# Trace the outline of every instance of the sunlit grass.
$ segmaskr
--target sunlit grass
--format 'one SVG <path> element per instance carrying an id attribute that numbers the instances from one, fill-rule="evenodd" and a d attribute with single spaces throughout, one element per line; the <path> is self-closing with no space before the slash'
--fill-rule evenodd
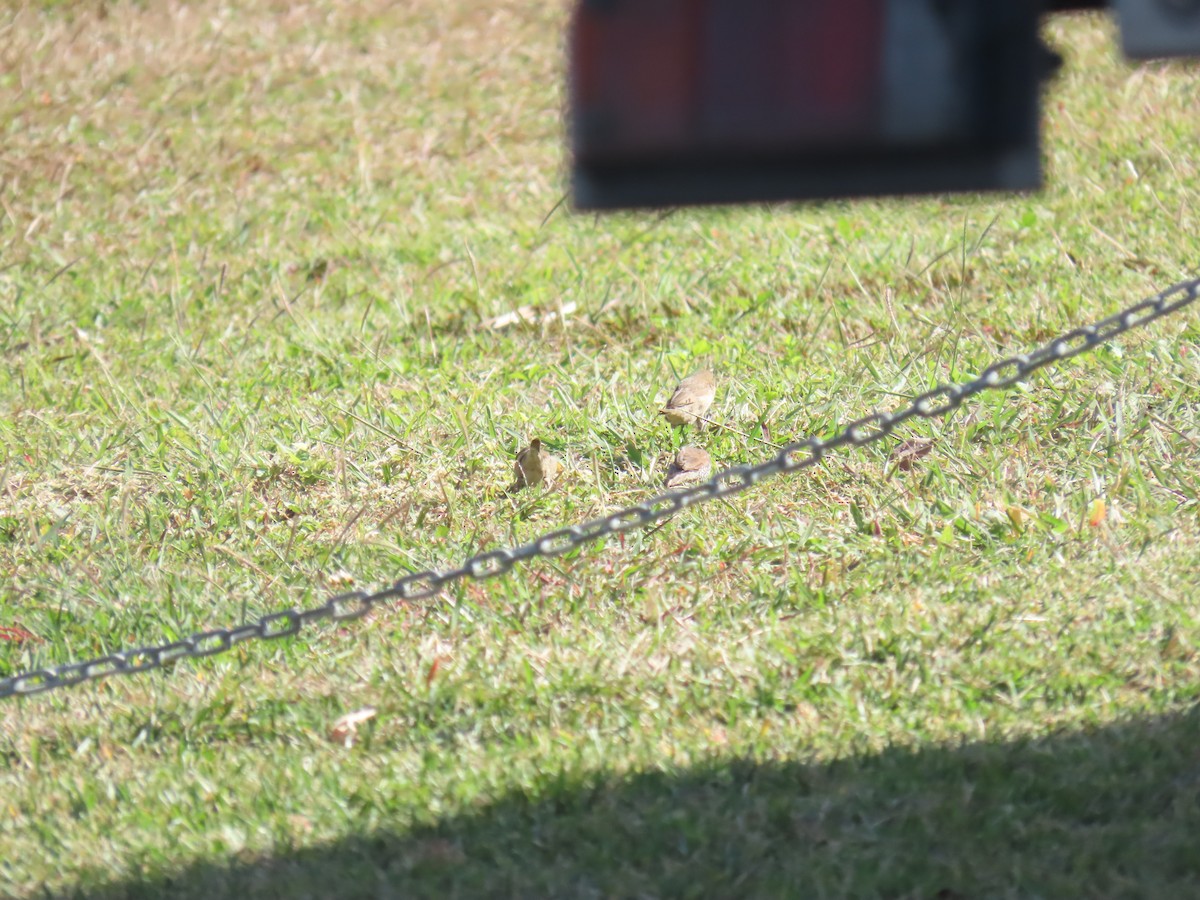
<path id="1" fill-rule="evenodd" d="M 1195 273 L 1198 251 L 1195 68 L 1121 63 L 1103 19 L 1064 19 L 1048 35 L 1069 61 L 1045 97 L 1047 189 L 1036 196 L 931 198 L 592 218 L 554 209 L 564 190 L 561 8 L 529 3 L 197 5 L 11 8 L 0 17 L 0 563 L 4 576 L 0 675 L 176 638 L 468 557 L 654 495 L 678 440 L 656 413 L 680 377 L 709 361 L 720 379 L 715 417 L 775 441 L 819 433 L 1029 348 Z M 65 896 L 609 896 L 938 896 L 1185 895 L 1194 878 L 1196 692 L 1200 334 L 1193 311 L 901 434 L 934 439 L 934 450 L 907 473 L 892 470 L 886 445 L 839 453 L 818 468 L 679 515 L 655 533 L 631 534 L 450 591 L 428 609 L 392 607 L 367 620 L 138 676 L 0 706 L 0 894 Z M 536 435 L 568 463 L 557 489 L 507 494 L 515 451 Z M 711 429 L 697 437 L 720 465 L 756 461 L 772 451 Z M 327 738 L 338 716 L 366 705 L 378 710 L 349 749 Z M 539 321 L 495 329 L 492 320 L 525 306 Z"/>

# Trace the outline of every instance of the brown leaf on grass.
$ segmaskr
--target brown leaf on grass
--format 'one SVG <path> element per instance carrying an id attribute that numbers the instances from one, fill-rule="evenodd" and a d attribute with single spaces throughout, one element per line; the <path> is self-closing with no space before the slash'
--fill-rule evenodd
<path id="1" fill-rule="evenodd" d="M 892 450 L 888 457 L 894 462 L 896 468 L 902 471 L 910 471 L 917 461 L 930 453 L 934 442 L 928 439 L 913 438 L 903 441 Z"/>
<path id="2" fill-rule="evenodd" d="M 1017 506 L 1010 506 L 1005 508 L 1005 513 L 1015 529 L 1022 530 L 1027 522 L 1031 517 L 1029 512 L 1022 508 Z"/>
<path id="3" fill-rule="evenodd" d="M 375 707 L 365 707 L 340 717 L 331 728 L 328 736 L 330 741 L 341 744 L 347 748 L 352 747 L 356 739 L 358 726 L 376 716 L 376 711 Z"/>
<path id="4" fill-rule="evenodd" d="M 1190 660 L 1193 655 L 1191 649 L 1181 638 L 1174 625 L 1169 625 L 1160 643 L 1160 649 L 1163 660 L 1184 661 Z"/>
<path id="5" fill-rule="evenodd" d="M 340 569 L 327 576 L 327 582 L 331 587 L 335 588 L 352 587 L 355 583 L 355 577 L 344 569 Z M 287 516 L 284 518 L 291 518 L 291 516 Z"/>
<path id="6" fill-rule="evenodd" d="M 577 306 L 576 302 L 567 302 L 557 308 L 544 312 L 531 305 L 526 305 L 484 321 L 483 326 L 496 330 L 506 328 L 518 323 L 548 324 L 561 316 L 564 319 L 577 311 Z"/>

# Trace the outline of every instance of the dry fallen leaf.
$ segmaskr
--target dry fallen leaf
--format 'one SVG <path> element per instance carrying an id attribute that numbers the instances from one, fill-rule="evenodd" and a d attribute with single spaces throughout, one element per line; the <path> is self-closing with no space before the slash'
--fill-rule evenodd
<path id="1" fill-rule="evenodd" d="M 526 305 L 484 321 L 485 326 L 494 329 L 503 329 L 519 322 L 547 324 L 560 317 L 565 318 L 576 312 L 578 305 L 574 302 L 568 302 L 555 309 L 541 313 L 533 305 Z"/>
<path id="2" fill-rule="evenodd" d="M 889 455 L 895 464 L 896 468 L 902 471 L 908 471 L 912 469 L 916 461 L 930 453 L 933 446 L 933 440 L 915 438 L 903 441 L 893 449 Z"/>
<path id="3" fill-rule="evenodd" d="M 365 707 L 344 715 L 337 720 L 329 731 L 329 740 L 336 743 L 341 743 L 344 747 L 348 748 L 354 745 L 358 725 L 371 719 L 376 715 L 376 709 L 372 707 Z"/>
<path id="4" fill-rule="evenodd" d="M 1162 658 L 1168 660 L 1186 661 L 1191 658 L 1192 654 L 1190 649 L 1180 637 L 1174 625 L 1169 625 L 1160 644 Z"/>
<path id="5" fill-rule="evenodd" d="M 1013 506 L 1008 506 L 1005 511 L 1014 528 L 1021 530 L 1030 517 L 1029 513 L 1021 507 Z"/>
<path id="6" fill-rule="evenodd" d="M 328 583 L 334 587 L 349 587 L 354 585 L 355 577 L 344 569 L 340 569 L 328 576 Z"/>

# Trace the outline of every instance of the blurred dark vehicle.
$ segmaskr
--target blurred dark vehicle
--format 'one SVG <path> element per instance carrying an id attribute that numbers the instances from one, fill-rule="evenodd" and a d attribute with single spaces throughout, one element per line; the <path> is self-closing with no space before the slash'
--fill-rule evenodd
<path id="1" fill-rule="evenodd" d="M 1041 42 L 1037 29 L 1044 15 L 1110 5 L 1102 2 L 1040 2 L 1036 0 L 581 0 L 575 10 L 570 38 L 570 116 L 573 201 L 582 210 L 929 192 L 1036 189 L 1041 181 L 1038 128 L 1040 84 L 1058 68 L 1059 57 Z M 1117 0 L 1112 5 L 1126 54 L 1134 58 L 1200 55 L 1200 0 Z"/>

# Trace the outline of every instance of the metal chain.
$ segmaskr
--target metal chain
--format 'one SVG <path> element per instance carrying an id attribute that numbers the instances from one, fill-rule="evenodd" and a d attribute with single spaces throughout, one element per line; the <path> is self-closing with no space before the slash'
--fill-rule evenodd
<path id="1" fill-rule="evenodd" d="M 927 419 L 941 417 L 958 408 L 967 399 L 984 391 L 1009 387 L 1044 366 L 1079 355 L 1124 333 L 1188 306 L 1200 295 L 1199 278 L 1181 283 L 1098 322 L 1069 331 L 1035 351 L 994 362 L 972 381 L 940 386 L 916 398 L 907 407 L 894 411 L 875 412 L 849 424 L 831 439 L 810 438 L 784 445 L 774 457 L 758 465 L 740 465 L 725 469 L 706 482 L 659 495 L 647 501 L 580 524 L 554 530 L 524 545 L 485 552 L 471 557 L 459 568 L 442 572 L 427 570 L 409 574 L 377 592 L 354 591 L 334 596 L 321 605 L 303 610 L 294 608 L 272 613 L 239 627 L 213 629 L 170 643 L 120 651 L 100 658 L 34 670 L 0 680 L 0 698 L 30 695 L 113 675 L 137 673 L 160 668 L 179 660 L 214 656 L 250 639 L 271 640 L 295 635 L 307 624 L 325 619 L 341 622 L 362 618 L 385 600 L 412 602 L 430 599 L 449 584 L 467 578 L 480 580 L 508 573 L 517 562 L 538 557 L 554 557 L 606 536 L 631 531 L 670 516 L 696 504 L 734 494 L 776 475 L 798 471 L 815 465 L 829 452 L 844 445 L 862 446 L 888 437 L 898 425 L 915 416 Z"/>

